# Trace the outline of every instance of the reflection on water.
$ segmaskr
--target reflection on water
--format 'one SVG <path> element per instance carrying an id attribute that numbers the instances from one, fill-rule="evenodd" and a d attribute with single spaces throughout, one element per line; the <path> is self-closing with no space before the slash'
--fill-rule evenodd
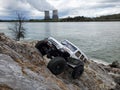
<path id="1" fill-rule="evenodd" d="M 69 40 L 77 46 L 83 51 L 87 54 L 88 57 L 93 58 L 104 60 L 108 62 L 111 62 L 115 60 L 120 60 L 120 22 L 76 22 L 66 23 L 68 22 L 60 23 L 52 23 L 46 22 L 48 23 L 27 23 L 26 26 L 27 30 L 27 34 L 25 39 L 28 40 L 40 40 L 48 37 L 51 36 L 55 38 L 60 41 L 64 39 L 68 39 Z M 8 28 L 9 23 L 0 23 L 0 32 L 3 32 L 10 36 L 11 34 Z"/>
<path id="2" fill-rule="evenodd" d="M 46 23 L 44 29 L 45 27 L 45 35 L 44 33 L 45 37 L 46 38 L 47 38 L 51 36 L 50 27 L 49 23 Z"/>

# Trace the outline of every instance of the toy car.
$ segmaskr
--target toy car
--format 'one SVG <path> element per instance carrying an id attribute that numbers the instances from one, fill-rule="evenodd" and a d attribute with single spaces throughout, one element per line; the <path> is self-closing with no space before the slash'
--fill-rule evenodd
<path id="1" fill-rule="evenodd" d="M 82 74 L 84 70 L 84 65 L 83 61 L 87 60 L 88 59 L 86 55 L 77 47 L 69 41 L 67 40 L 63 40 L 62 42 L 58 42 L 57 40 L 52 37 L 48 37 L 50 38 L 47 38 L 43 40 L 38 42 L 35 46 L 41 53 L 43 56 L 46 55 L 48 56 L 46 57 L 50 59 L 50 60 L 47 65 L 48 68 L 53 74 L 58 75 L 62 73 L 65 69 L 67 67 L 69 67 L 73 69 L 72 71 L 72 75 L 71 75 L 73 79 L 77 79 Z"/>

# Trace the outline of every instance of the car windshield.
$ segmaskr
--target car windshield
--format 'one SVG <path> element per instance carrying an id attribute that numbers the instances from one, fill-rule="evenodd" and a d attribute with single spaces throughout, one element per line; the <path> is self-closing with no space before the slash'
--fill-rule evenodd
<path id="1" fill-rule="evenodd" d="M 66 40 L 62 41 L 61 44 L 65 46 L 71 50 L 73 52 L 77 50 L 77 48 L 75 47 L 70 43 Z"/>

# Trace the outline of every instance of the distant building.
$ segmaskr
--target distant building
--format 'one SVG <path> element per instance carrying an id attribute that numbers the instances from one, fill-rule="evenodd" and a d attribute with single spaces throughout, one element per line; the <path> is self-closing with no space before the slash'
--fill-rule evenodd
<path id="1" fill-rule="evenodd" d="M 58 15 L 58 10 L 53 10 L 52 17 L 52 19 L 57 20 L 59 18 Z M 50 19 L 50 15 L 49 11 L 44 11 L 45 15 L 44 18 L 45 20 L 49 20 Z"/>
<path id="2" fill-rule="evenodd" d="M 53 10 L 53 14 L 52 19 L 58 19 L 58 10 Z"/>
<path id="3" fill-rule="evenodd" d="M 49 11 L 44 11 L 45 13 L 44 19 L 47 20 L 51 19 L 50 18 L 50 16 Z"/>

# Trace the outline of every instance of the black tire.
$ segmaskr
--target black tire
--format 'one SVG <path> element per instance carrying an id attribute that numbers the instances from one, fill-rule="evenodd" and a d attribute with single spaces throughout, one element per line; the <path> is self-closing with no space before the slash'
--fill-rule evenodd
<path id="1" fill-rule="evenodd" d="M 74 68 L 73 72 L 72 73 L 72 78 L 75 79 L 79 78 L 82 74 L 84 70 L 84 64 L 82 64 Z"/>
<path id="2" fill-rule="evenodd" d="M 48 47 L 44 40 L 40 41 L 34 46 L 42 53 L 40 54 L 45 55 L 48 49 Z"/>
<path id="3" fill-rule="evenodd" d="M 66 64 L 66 62 L 64 58 L 60 57 L 56 57 L 54 58 L 49 62 L 47 66 L 50 71 L 55 75 L 59 75 L 60 74 L 64 71 Z"/>

